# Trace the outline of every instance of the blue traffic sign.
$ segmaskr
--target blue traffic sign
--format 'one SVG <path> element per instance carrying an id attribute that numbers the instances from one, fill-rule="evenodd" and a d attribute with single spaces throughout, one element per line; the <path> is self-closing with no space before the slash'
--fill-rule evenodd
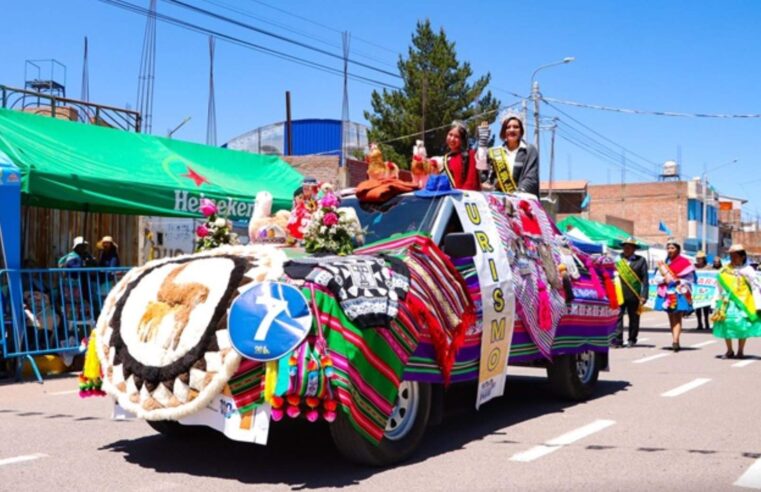
<path id="1" fill-rule="evenodd" d="M 259 282 L 239 295 L 231 305 L 228 318 L 228 328 L 233 346 L 238 353 L 249 359 L 263 362 L 276 360 L 286 355 L 300 344 L 306 337 L 311 329 L 312 317 L 305 296 L 295 287 L 281 282 Z"/>

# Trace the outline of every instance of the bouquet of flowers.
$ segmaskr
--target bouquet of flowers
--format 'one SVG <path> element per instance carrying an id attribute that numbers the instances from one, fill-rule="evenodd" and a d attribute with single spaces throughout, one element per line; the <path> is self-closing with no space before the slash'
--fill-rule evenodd
<path id="1" fill-rule="evenodd" d="M 329 184 L 324 184 L 321 188 L 317 201 L 318 206 L 316 211 L 312 214 L 311 219 L 304 235 L 304 246 L 307 253 L 324 252 L 341 255 L 349 255 L 354 251 L 354 239 L 362 237 L 363 233 L 356 215 L 346 210 L 339 209 L 340 201 Z"/>
<path id="2" fill-rule="evenodd" d="M 237 233 L 232 232 L 232 223 L 228 219 L 217 216 L 217 208 L 214 202 L 206 198 L 202 198 L 199 210 L 206 218 L 206 222 L 196 227 L 196 252 L 208 250 L 224 245 L 231 244 L 239 244 Z"/>

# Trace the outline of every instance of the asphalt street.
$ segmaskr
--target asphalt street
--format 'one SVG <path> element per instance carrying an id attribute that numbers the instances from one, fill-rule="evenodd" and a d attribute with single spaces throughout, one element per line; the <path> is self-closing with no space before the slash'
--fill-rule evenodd
<path id="1" fill-rule="evenodd" d="M 608 490 L 742 490 L 738 487 L 761 488 L 761 339 L 749 340 L 744 361 L 716 359 L 724 350 L 724 344 L 709 333 L 694 331 L 695 319 L 688 319 L 680 353 L 673 353 L 665 313 L 646 313 L 638 347 L 612 350 L 610 371 L 602 374 L 594 399 L 577 405 L 556 399 L 550 392 L 542 369 L 511 368 L 505 397 L 484 405 L 480 411 L 473 410 L 474 395 L 467 391 L 453 390 L 447 416 L 441 425 L 430 428 L 422 446 L 412 460 L 385 471 L 345 463 L 334 448 L 324 425 L 284 423 L 275 424 L 268 447 L 236 443 L 212 432 L 203 432 L 191 439 L 171 440 L 158 435 L 142 421 L 110 421 L 111 405 L 107 398 L 78 399 L 75 378 L 67 377 L 0 386 L 0 490 L 95 490 L 156 491 L 189 489 L 224 490 L 250 489 L 265 490 L 357 488 L 363 490 L 584 490 L 604 488 Z"/>

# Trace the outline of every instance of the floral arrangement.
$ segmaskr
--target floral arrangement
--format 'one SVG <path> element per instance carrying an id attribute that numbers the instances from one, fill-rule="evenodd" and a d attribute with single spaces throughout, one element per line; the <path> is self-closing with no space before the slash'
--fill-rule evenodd
<path id="1" fill-rule="evenodd" d="M 326 183 L 321 186 L 317 199 L 317 210 L 313 213 L 304 235 L 304 246 L 307 253 L 324 252 L 347 256 L 353 252 L 355 238 L 362 237 L 363 232 L 355 215 L 346 210 L 339 209 L 340 200 L 330 185 Z"/>
<path id="2" fill-rule="evenodd" d="M 217 216 L 217 207 L 213 201 L 202 197 L 199 209 L 207 220 L 196 228 L 196 252 L 208 250 L 224 245 L 230 244 L 234 245 L 239 243 L 237 234 L 232 231 L 232 223 L 228 219 Z"/>

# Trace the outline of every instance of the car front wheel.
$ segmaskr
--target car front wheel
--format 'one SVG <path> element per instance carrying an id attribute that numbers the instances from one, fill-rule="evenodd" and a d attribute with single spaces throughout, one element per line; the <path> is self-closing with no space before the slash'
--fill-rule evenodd
<path id="1" fill-rule="evenodd" d="M 399 462 L 409 457 L 419 445 L 425 433 L 431 410 L 432 390 L 429 384 L 412 381 L 403 381 L 400 386 L 396 404 L 389 418 L 384 435 L 380 443 L 376 445 L 360 435 L 343 412 L 339 412 L 336 421 L 332 423 L 330 429 L 333 440 L 339 451 L 349 460 L 366 465 L 382 467 Z"/>

